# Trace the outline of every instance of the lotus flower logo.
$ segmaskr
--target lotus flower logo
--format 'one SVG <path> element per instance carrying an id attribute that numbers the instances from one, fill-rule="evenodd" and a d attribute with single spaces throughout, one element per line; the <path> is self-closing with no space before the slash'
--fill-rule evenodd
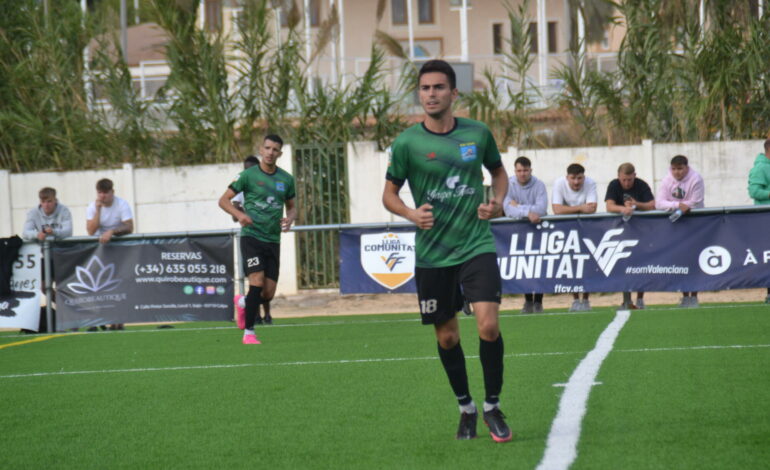
<path id="1" fill-rule="evenodd" d="M 97 256 L 93 256 L 86 267 L 78 266 L 76 269 L 76 275 L 79 282 L 68 283 L 67 287 L 75 293 L 80 294 L 95 293 L 101 291 L 110 291 L 116 288 L 121 281 L 113 279 L 115 264 L 108 264 L 106 267 Z"/>

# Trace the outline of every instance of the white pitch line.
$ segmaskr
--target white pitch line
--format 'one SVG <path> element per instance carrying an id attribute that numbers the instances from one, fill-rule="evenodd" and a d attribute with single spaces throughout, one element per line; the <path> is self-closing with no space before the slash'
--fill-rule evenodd
<path id="1" fill-rule="evenodd" d="M 325 365 L 368 363 L 377 363 L 411 361 L 438 360 L 438 356 L 427 356 L 429 357 L 395 358 L 379 358 L 323 361 L 304 361 L 268 363 L 222 364 L 190 366 L 178 366 L 155 368 L 114 369 L 70 371 L 57 371 L 4 375 L 0 375 L 0 379 L 73 375 L 120 373 L 131 373 L 169 371 L 219 369 L 255 367 Z M 732 349 L 770 348 L 770 344 L 752 345 L 696 346 L 686 347 L 652 348 L 614 350 L 618 352 L 649 352 L 672 351 L 707 350 Z M 519 358 L 576 355 L 581 355 L 587 353 L 584 351 L 562 352 L 512 353 L 504 355 L 508 358 Z M 477 359 L 479 355 L 467 355 L 466 359 Z"/>
<path id="2" fill-rule="evenodd" d="M 585 414 L 589 395 L 602 363 L 611 350 L 618 335 L 630 316 L 630 310 L 619 310 L 613 320 L 601 334 L 593 350 L 588 353 L 571 375 L 560 401 L 557 415 L 553 422 L 547 441 L 546 449 L 542 459 L 536 470 L 567 470 L 574 461 L 577 455 L 577 445 L 580 435 L 582 420 Z"/>

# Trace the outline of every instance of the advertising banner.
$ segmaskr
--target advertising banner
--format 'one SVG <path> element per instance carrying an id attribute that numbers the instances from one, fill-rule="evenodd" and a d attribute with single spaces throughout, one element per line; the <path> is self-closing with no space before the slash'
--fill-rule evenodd
<path id="1" fill-rule="evenodd" d="M 505 293 L 525 293 L 530 292 L 559 293 L 639 291 L 705 291 L 770 286 L 770 240 L 764 228 L 770 227 L 770 212 L 698 214 L 686 216 L 673 223 L 665 216 L 636 216 L 624 222 L 620 217 L 593 218 L 547 221 L 537 225 L 519 222 L 493 224 L 492 230 L 496 240 L 498 263 Z M 341 292 L 358 293 L 388 291 L 381 284 L 374 287 L 364 278 L 373 276 L 356 264 L 356 257 L 365 257 L 366 246 L 362 235 L 374 233 L 352 230 L 342 234 L 341 243 L 342 247 Z M 400 248 L 389 251 L 387 256 L 400 257 L 409 250 Z"/>
<path id="2" fill-rule="evenodd" d="M 73 328 L 118 323 L 181 321 L 216 321 L 232 319 L 233 277 L 233 242 L 230 236 L 128 241 L 114 241 L 107 244 L 95 244 L 59 245 L 54 247 L 54 258 L 57 288 L 57 330 Z"/>
<path id="3" fill-rule="evenodd" d="M 415 255 L 414 245 L 415 241 L 415 232 L 406 230 L 398 231 L 368 230 L 343 230 L 340 235 L 341 264 L 340 269 L 340 292 L 344 294 L 353 293 L 416 292 L 414 277 Z"/>
<path id="4" fill-rule="evenodd" d="M 27 243 L 22 246 L 16 259 L 13 263 L 10 283 L 11 295 L 6 297 L 0 296 L 0 328 L 19 328 L 38 331 L 41 311 L 41 267 L 42 261 L 40 245 Z"/>

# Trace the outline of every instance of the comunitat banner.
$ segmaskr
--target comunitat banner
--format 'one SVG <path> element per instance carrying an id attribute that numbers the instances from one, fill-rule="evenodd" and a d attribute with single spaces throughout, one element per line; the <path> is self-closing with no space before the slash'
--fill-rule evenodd
<path id="1" fill-rule="evenodd" d="M 770 286 L 770 238 L 767 233 L 770 222 L 770 211 L 753 213 L 691 214 L 672 223 L 666 216 L 635 216 L 627 221 L 613 217 L 544 221 L 540 224 L 517 222 L 492 224 L 504 293 L 565 293 L 635 291 L 706 291 Z M 346 230 L 341 235 L 341 293 L 416 292 L 412 277 L 414 266 L 414 232 L 392 232 L 368 230 Z M 395 286 L 395 275 L 403 276 L 409 281 Z"/>
<path id="2" fill-rule="evenodd" d="M 233 241 L 228 235 L 190 238 L 125 241 L 113 241 L 107 244 L 58 245 L 54 247 L 54 260 L 57 288 L 57 329 L 62 330 L 70 328 L 118 323 L 181 321 L 215 321 L 231 319 L 233 306 Z"/>
<path id="3" fill-rule="evenodd" d="M 26 243 L 20 249 L 17 257 L 12 263 L 12 275 L 10 281 L 10 296 L 0 296 L 0 328 L 22 328 L 38 332 L 41 308 L 41 288 L 42 284 L 41 271 L 42 258 L 40 245 Z"/>

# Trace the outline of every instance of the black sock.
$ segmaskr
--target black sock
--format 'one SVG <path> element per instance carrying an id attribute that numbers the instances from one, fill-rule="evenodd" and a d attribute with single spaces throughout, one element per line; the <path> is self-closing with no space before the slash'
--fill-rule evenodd
<path id="1" fill-rule="evenodd" d="M 471 403 L 472 399 L 469 390 L 464 354 L 459 341 L 452 349 L 443 349 L 439 343 L 438 348 L 439 356 L 446 372 L 452 389 L 456 396 L 460 405 L 467 405 Z"/>
<path id="2" fill-rule="evenodd" d="M 534 297 L 532 293 L 527 293 L 523 295 L 525 296 L 524 297 L 526 302 L 532 302 Z"/>
<path id="3" fill-rule="evenodd" d="M 498 403 L 503 383 L 503 363 L 504 347 L 501 333 L 495 341 L 486 341 L 480 338 L 480 345 L 479 349 L 484 378 L 485 390 L 486 395 L 485 400 L 487 403 L 494 404 Z"/>
<path id="4" fill-rule="evenodd" d="M 249 286 L 249 290 L 246 299 L 246 304 L 245 311 L 246 315 L 245 329 L 253 330 L 256 319 L 259 317 L 259 307 L 262 301 L 261 296 L 262 288 L 257 286 Z"/>
<path id="5" fill-rule="evenodd" d="M 537 303 L 542 303 L 543 295 L 543 293 L 535 293 L 534 296 L 534 302 Z"/>
<path id="6" fill-rule="evenodd" d="M 267 318 L 271 316 L 270 309 L 270 301 L 267 301 L 263 300 L 262 304 L 262 308 L 264 312 L 264 317 Z"/>

